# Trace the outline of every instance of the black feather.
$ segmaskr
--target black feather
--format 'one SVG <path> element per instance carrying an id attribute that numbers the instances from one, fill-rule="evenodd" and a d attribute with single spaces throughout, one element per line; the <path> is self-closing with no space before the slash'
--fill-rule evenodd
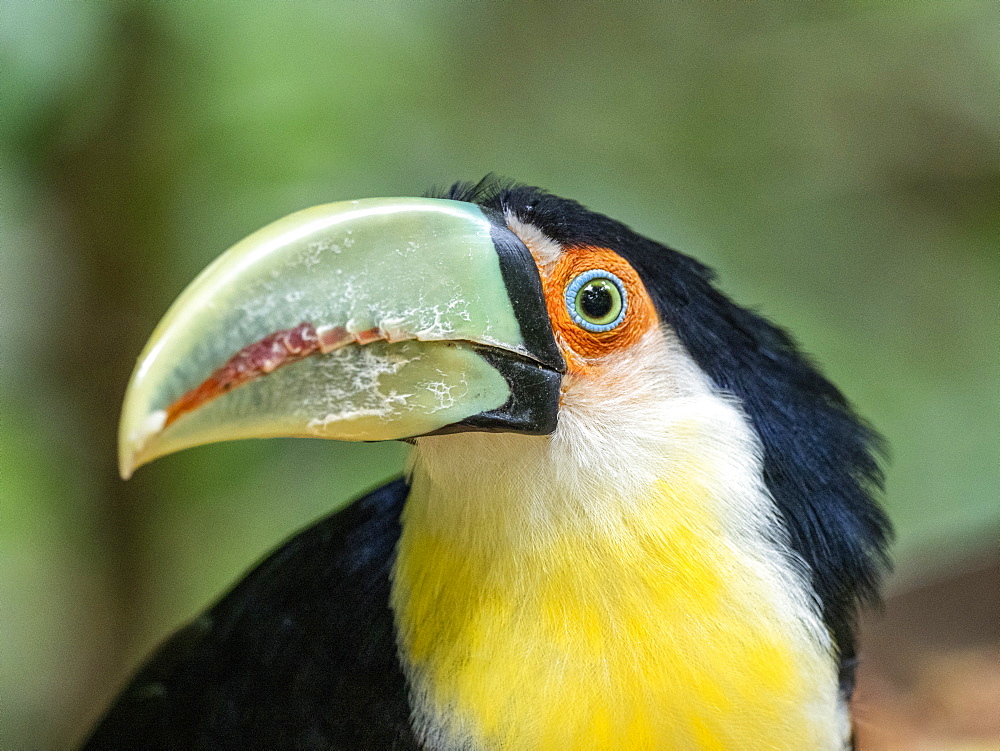
<path id="1" fill-rule="evenodd" d="M 488 174 L 478 181 L 464 181 L 456 182 L 446 188 L 434 188 L 425 193 L 425 197 L 454 200 L 478 204 L 485 207 L 492 205 L 501 193 L 516 188 L 517 184 L 512 181 L 502 178 L 492 173 Z"/>
<path id="2" fill-rule="evenodd" d="M 418 749 L 410 728 L 406 685 L 397 658 L 394 626 L 389 606 L 390 572 L 399 535 L 399 516 L 408 490 L 401 480 L 381 488 L 292 538 L 249 574 L 209 612 L 171 638 L 126 689 L 84 746 L 85 751 L 128 749 L 163 751 L 170 749 Z"/>
<path id="3" fill-rule="evenodd" d="M 567 247 L 597 246 L 615 250 L 639 272 L 663 321 L 671 326 L 695 361 L 719 387 L 737 396 L 762 441 L 764 452 L 764 478 L 787 529 L 791 546 L 808 565 L 825 620 L 839 649 L 843 665 L 842 685 L 848 694 L 853 681 L 855 617 L 859 603 L 876 602 L 879 583 L 888 566 L 887 547 L 892 534 L 889 521 L 875 500 L 884 485 L 880 460 L 884 454 L 882 438 L 856 415 L 842 394 L 796 346 L 790 335 L 758 314 L 736 304 L 712 285 L 714 273 L 696 260 L 639 235 L 624 225 L 573 202 L 527 186 L 506 186 L 491 177 L 490 192 L 478 187 L 472 194 L 485 195 L 487 210 L 511 213 Z"/>

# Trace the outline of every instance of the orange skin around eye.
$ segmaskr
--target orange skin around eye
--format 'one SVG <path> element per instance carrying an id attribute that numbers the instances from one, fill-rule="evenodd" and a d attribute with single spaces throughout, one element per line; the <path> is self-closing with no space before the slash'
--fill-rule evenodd
<path id="1" fill-rule="evenodd" d="M 570 372 L 582 374 L 598 363 L 604 356 L 631 346 L 658 323 L 657 314 L 640 278 L 631 266 L 615 252 L 604 248 L 592 247 L 567 248 L 554 265 L 541 271 L 547 307 L 554 332 L 562 350 Z M 605 270 L 617 276 L 623 283 L 627 293 L 627 307 L 624 319 L 616 328 L 605 332 L 591 332 L 575 324 L 566 308 L 565 290 L 575 277 L 591 269 Z"/>

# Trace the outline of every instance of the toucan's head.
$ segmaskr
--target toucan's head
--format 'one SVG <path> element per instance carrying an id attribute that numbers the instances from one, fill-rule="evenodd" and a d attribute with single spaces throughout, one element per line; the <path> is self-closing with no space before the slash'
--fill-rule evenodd
<path id="1" fill-rule="evenodd" d="M 841 394 L 796 349 L 786 333 L 716 291 L 706 267 L 574 202 L 532 188 L 484 183 L 457 186 L 437 197 L 347 201 L 304 210 L 267 226 L 225 252 L 184 291 L 157 328 L 140 358 L 126 397 L 119 435 L 122 476 L 154 458 L 197 444 L 250 437 L 307 436 L 360 441 L 407 439 L 469 431 L 547 436 L 580 465 L 613 464 L 622 483 L 650 468 L 647 448 L 668 421 L 677 451 L 737 451 L 725 419 L 712 423 L 720 434 L 706 438 L 697 431 L 706 392 L 743 420 L 762 481 L 773 502 L 781 539 L 805 562 L 827 623 L 845 650 L 855 601 L 874 590 L 888 523 L 868 496 L 881 477 L 871 450 L 877 439 L 852 413 Z M 667 444 L 661 461 L 670 463 L 672 450 Z"/>

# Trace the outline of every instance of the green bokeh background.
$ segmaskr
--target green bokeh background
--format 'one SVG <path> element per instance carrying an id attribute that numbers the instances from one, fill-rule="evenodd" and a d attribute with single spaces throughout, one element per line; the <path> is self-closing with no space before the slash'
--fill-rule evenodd
<path id="1" fill-rule="evenodd" d="M 369 196 L 409 195 L 493 171 L 579 200 L 717 267 L 725 290 L 789 327 L 892 443 L 887 505 L 899 529 L 897 587 L 1000 546 L 1000 250 L 1000 12 L 995 2 L 559 3 L 550 2 L 102 3 L 3 0 L 0 14 L 0 749 L 61 749 L 77 739 L 143 653 L 223 590 L 240 572 L 288 534 L 399 469 L 403 447 L 285 440 L 212 446 L 178 455 L 144 468 L 126 485 L 115 474 L 114 435 L 120 399 L 134 359 L 166 306 L 207 262 L 232 243 L 278 216 L 313 204 Z"/>

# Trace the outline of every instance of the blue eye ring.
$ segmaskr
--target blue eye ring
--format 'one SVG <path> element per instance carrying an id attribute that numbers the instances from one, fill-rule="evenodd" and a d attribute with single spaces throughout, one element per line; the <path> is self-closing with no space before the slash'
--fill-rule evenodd
<path id="1" fill-rule="evenodd" d="M 565 304 L 567 312 L 575 324 L 588 331 L 596 333 L 611 331 L 621 324 L 624 319 L 628 306 L 628 298 L 624 283 L 615 275 L 602 269 L 593 269 L 583 272 L 575 277 L 566 288 L 565 297 Z M 581 308 L 581 297 L 586 291 L 599 288 L 604 292 L 611 293 L 612 309 L 605 315 L 598 318 L 587 316 L 585 311 Z"/>

